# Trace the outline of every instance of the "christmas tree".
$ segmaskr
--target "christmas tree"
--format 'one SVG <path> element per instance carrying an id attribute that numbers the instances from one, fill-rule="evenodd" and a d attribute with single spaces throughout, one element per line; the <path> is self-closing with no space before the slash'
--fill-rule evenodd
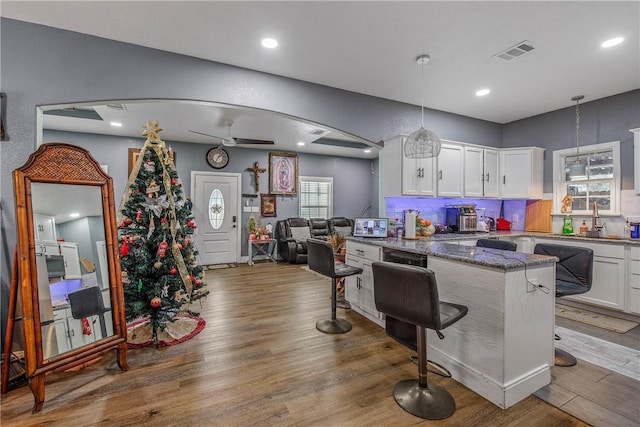
<path id="1" fill-rule="evenodd" d="M 166 330 L 168 325 L 185 318 L 177 316 L 183 312 L 189 312 L 189 304 L 209 294 L 203 277 L 203 269 L 196 261 L 197 251 L 192 241 L 196 226 L 191 210 L 191 204 L 185 197 L 182 185 L 175 168 L 172 152 L 159 137 L 160 128 L 157 121 L 147 121 L 142 135 L 148 137 L 129 178 L 128 184 L 120 206 L 118 224 L 121 268 L 122 266 L 126 319 L 128 324 L 151 326 L 153 343 L 159 344 L 158 332 Z"/>

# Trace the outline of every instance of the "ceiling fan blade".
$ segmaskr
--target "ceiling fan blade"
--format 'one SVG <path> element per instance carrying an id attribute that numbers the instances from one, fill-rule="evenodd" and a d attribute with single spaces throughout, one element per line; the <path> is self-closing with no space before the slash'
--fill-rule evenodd
<path id="1" fill-rule="evenodd" d="M 225 138 L 214 135 L 209 134 L 192 130 L 188 130 L 188 132 L 194 133 L 197 134 L 214 138 L 224 141 L 225 139 Z"/>
<path id="2" fill-rule="evenodd" d="M 249 145 L 253 144 L 254 145 L 274 145 L 274 141 L 266 140 L 249 139 L 245 138 L 233 138 L 236 140 L 237 144 Z"/>

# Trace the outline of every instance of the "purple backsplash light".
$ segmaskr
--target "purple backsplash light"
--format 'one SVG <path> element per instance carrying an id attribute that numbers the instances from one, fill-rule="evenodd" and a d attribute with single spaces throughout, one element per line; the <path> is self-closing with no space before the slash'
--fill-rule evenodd
<path id="1" fill-rule="evenodd" d="M 445 205 L 454 204 L 476 204 L 476 208 L 485 208 L 487 217 L 499 218 L 502 200 L 498 199 L 442 198 L 398 197 L 385 197 L 386 205 L 385 215 L 392 219 L 401 218 L 403 211 L 410 209 L 419 212 L 420 216 L 425 219 L 429 219 L 436 224 L 445 224 Z M 526 207 L 526 200 L 504 200 L 504 218 L 512 222 L 512 230 L 516 230 L 520 231 L 524 230 Z"/>

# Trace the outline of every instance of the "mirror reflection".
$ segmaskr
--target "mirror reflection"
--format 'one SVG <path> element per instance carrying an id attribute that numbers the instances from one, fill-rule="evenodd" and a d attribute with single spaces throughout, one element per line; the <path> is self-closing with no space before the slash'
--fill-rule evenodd
<path id="1" fill-rule="evenodd" d="M 81 347 L 112 335 L 114 330 L 111 312 L 111 303 L 101 188 L 97 186 L 60 184 L 34 182 L 31 186 L 39 303 L 42 336 L 43 358 L 47 359 Z"/>

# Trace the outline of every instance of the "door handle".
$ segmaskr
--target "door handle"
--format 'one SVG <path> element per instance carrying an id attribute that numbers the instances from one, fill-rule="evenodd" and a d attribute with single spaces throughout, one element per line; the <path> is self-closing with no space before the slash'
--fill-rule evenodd
<path id="1" fill-rule="evenodd" d="M 503 184 L 506 184 L 506 175 L 503 175 Z"/>
<path id="2" fill-rule="evenodd" d="M 489 178 L 489 173 L 487 173 L 486 176 L 486 180 L 488 183 L 490 179 Z"/>
<path id="3" fill-rule="evenodd" d="M 441 169 L 439 172 L 439 180 L 442 180 L 443 178 L 443 172 Z"/>

